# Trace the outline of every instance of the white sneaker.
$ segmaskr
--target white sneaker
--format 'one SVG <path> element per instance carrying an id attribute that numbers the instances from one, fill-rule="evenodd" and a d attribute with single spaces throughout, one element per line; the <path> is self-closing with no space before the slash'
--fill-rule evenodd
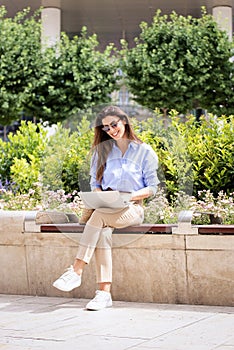
<path id="1" fill-rule="evenodd" d="M 53 284 L 54 287 L 62 291 L 68 292 L 80 286 L 81 284 L 81 276 L 77 274 L 74 270 L 73 266 L 71 264 L 70 268 L 67 269 L 65 273 L 58 278 Z"/>
<path id="2" fill-rule="evenodd" d="M 95 294 L 95 297 L 86 305 L 86 309 L 91 310 L 95 310 L 95 311 L 112 306 L 112 300 L 111 295 L 110 293 L 105 291 L 97 290 Z"/>

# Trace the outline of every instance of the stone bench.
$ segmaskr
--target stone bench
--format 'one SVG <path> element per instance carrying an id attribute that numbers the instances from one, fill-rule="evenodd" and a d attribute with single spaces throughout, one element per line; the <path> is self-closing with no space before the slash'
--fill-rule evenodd
<path id="1" fill-rule="evenodd" d="M 153 224 L 145 223 L 135 226 L 131 226 L 121 229 L 115 229 L 113 233 L 134 233 L 157 234 L 161 233 L 174 234 L 234 234 L 234 225 L 191 225 L 193 213 L 192 211 L 181 211 L 178 217 L 178 224 Z M 65 232 L 82 233 L 84 229 L 84 225 L 79 224 L 77 216 L 73 214 L 67 214 L 55 212 L 45 212 L 46 215 L 40 216 L 38 220 L 37 219 L 38 212 L 28 212 L 25 216 L 25 230 L 40 232 Z"/>
<path id="2" fill-rule="evenodd" d="M 189 233 L 178 231 L 179 223 L 175 225 L 150 225 L 146 224 L 113 231 L 113 277 L 112 294 L 114 300 L 163 303 L 171 303 L 234 306 L 234 225 L 211 225 L 195 227 L 197 234 L 193 231 Z M 52 286 L 53 281 L 73 262 L 84 226 L 76 222 L 41 224 L 35 224 L 35 212 L 11 211 L 0 211 L 0 281 L 0 293 L 49 296 L 65 296 L 77 298 L 92 298 L 96 289 L 95 274 L 95 265 L 93 260 L 85 269 L 82 286 L 69 293 L 60 292 Z"/>

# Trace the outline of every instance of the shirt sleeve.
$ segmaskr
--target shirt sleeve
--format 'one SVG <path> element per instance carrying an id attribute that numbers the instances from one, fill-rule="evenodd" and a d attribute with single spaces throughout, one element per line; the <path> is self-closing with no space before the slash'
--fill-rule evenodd
<path id="1" fill-rule="evenodd" d="M 149 188 L 153 193 L 154 196 L 156 194 L 158 185 L 160 182 L 158 178 L 157 172 L 158 168 L 158 157 L 154 150 L 153 150 L 151 146 L 147 145 L 147 149 L 148 149 L 144 162 L 143 173 L 145 186 Z"/>
<path id="2" fill-rule="evenodd" d="M 90 187 L 92 191 L 96 189 L 97 188 L 101 188 L 101 183 L 97 181 L 96 177 L 97 165 L 97 153 L 95 152 L 92 157 L 91 159 L 90 172 Z"/>

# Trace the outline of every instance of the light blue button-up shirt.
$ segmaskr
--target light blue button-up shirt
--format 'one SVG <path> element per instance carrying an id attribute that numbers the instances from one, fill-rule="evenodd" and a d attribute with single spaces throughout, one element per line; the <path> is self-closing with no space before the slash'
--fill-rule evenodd
<path id="1" fill-rule="evenodd" d="M 103 178 L 101 183 L 96 180 L 97 153 L 95 153 L 93 157 L 90 174 L 91 178 L 90 182 L 91 190 L 98 188 L 105 190 L 109 188 L 123 192 L 133 192 L 141 189 L 147 187 L 155 194 L 157 190 L 157 186 L 159 182 L 157 174 L 158 164 L 158 158 L 151 146 L 144 143 L 140 144 L 132 141 L 128 144 L 128 148 L 124 155 L 115 143 L 107 159 L 103 175 Z"/>

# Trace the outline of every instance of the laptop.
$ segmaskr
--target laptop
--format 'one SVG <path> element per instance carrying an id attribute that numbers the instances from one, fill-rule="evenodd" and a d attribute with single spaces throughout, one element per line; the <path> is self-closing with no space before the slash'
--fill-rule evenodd
<path id="1" fill-rule="evenodd" d="M 94 209 L 103 208 L 123 208 L 127 207 L 130 203 L 131 198 L 132 194 L 127 192 L 111 191 L 99 191 L 95 192 L 79 192 L 79 196 L 80 196 L 86 208 Z"/>

